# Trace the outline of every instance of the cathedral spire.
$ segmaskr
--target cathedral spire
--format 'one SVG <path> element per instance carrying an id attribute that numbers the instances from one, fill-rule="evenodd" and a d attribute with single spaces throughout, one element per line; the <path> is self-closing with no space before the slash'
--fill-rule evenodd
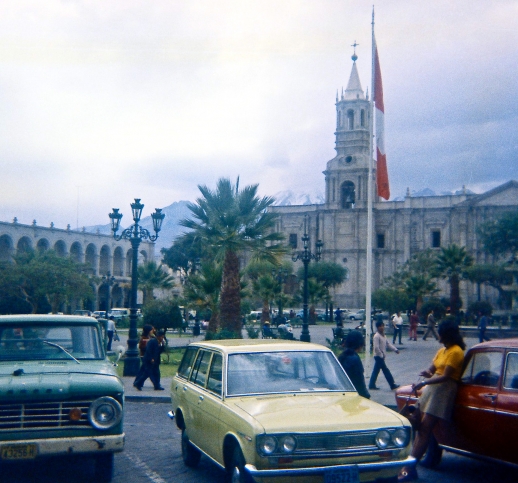
<path id="1" fill-rule="evenodd" d="M 358 72 L 356 64 L 358 57 L 356 54 L 355 49 L 358 45 L 355 41 L 352 45 L 354 49 L 353 55 L 351 57 L 353 64 L 348 84 L 345 93 L 344 100 L 365 99 L 365 95 L 361 86 Z"/>

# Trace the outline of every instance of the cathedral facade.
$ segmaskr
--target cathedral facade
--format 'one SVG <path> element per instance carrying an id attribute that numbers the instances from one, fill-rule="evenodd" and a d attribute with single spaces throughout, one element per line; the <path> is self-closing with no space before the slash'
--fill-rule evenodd
<path id="1" fill-rule="evenodd" d="M 294 251 L 302 248 L 302 236 L 307 230 L 311 250 L 315 251 L 317 239 L 323 242 L 322 259 L 340 264 L 347 269 L 347 280 L 334 291 L 333 298 L 335 305 L 344 308 L 365 308 L 366 290 L 366 264 L 368 221 L 367 210 L 371 121 L 370 101 L 362 89 L 354 57 L 348 87 L 336 100 L 335 157 L 327 162 L 325 172 L 325 203 L 316 205 L 276 206 L 270 209 L 279 215 L 276 229 L 284 234 Z M 518 207 L 518 182 L 510 181 L 483 194 L 473 194 L 465 190 L 451 195 L 431 196 L 411 196 L 409 190 L 402 201 L 382 201 L 377 197 L 375 182 L 371 183 L 373 191 L 373 269 L 372 290 L 381 287 L 383 279 L 391 275 L 415 253 L 430 248 L 436 250 L 454 243 L 465 247 L 477 263 L 492 263 L 492 258 L 487 255 L 477 237 L 477 228 L 482 224 Z M 461 282 L 461 294 L 464 309 L 478 298 L 477 287 L 467 282 Z M 494 288 L 482 286 L 481 298 L 497 306 L 498 294 Z M 444 295 L 449 293 L 445 282 L 440 287 Z M 373 160 L 373 180 L 376 180 L 376 166 Z"/>

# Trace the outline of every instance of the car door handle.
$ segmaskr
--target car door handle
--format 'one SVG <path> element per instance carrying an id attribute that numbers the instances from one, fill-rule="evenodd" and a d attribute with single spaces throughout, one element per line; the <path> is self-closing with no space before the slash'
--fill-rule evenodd
<path id="1" fill-rule="evenodd" d="M 497 397 L 497 394 L 495 393 L 485 393 L 487 394 L 482 394 L 483 397 L 490 398 L 492 402 L 496 402 L 495 401 Z"/>
<path id="2" fill-rule="evenodd" d="M 187 391 L 187 387 L 185 385 L 183 388 L 183 391 Z"/>
<path id="3" fill-rule="evenodd" d="M 204 399 L 204 398 L 201 394 L 199 397 L 200 402 L 201 401 L 205 400 Z"/>

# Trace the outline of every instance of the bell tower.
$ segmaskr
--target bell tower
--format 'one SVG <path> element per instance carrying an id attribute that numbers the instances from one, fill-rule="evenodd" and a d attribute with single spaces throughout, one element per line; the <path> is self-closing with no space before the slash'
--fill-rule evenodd
<path id="1" fill-rule="evenodd" d="M 354 51 L 352 69 L 346 90 L 336 97 L 336 121 L 335 144 L 336 156 L 327 163 L 325 174 L 326 189 L 325 193 L 326 207 L 334 209 L 351 209 L 355 207 L 366 207 L 367 201 L 368 173 L 370 150 L 370 126 L 371 120 L 370 103 L 361 86 L 356 64 L 357 56 Z M 356 42 L 352 46 L 356 48 Z"/>

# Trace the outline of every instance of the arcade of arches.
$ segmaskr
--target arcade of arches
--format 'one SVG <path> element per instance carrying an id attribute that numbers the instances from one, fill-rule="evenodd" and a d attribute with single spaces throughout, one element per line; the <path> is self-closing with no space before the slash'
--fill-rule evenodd
<path id="1" fill-rule="evenodd" d="M 0 261 L 11 261 L 14 255 L 21 252 L 34 250 L 43 251 L 53 249 L 59 256 L 68 257 L 79 263 L 85 263 L 91 270 L 91 274 L 99 278 L 99 283 L 92 283 L 96 299 L 87 303 L 86 310 L 107 310 L 108 293 L 111 307 L 127 307 L 129 303 L 129 294 L 131 281 L 132 251 L 129 241 L 125 240 L 117 241 L 110 236 L 79 231 L 40 227 L 35 225 L 23 225 L 16 222 L 10 223 L 0 222 Z M 149 261 L 154 259 L 154 243 L 142 242 L 140 246 L 139 257 L 139 264 Z M 114 280 L 108 279 L 108 275 L 113 276 Z M 70 307 L 73 310 L 80 307 Z"/>

